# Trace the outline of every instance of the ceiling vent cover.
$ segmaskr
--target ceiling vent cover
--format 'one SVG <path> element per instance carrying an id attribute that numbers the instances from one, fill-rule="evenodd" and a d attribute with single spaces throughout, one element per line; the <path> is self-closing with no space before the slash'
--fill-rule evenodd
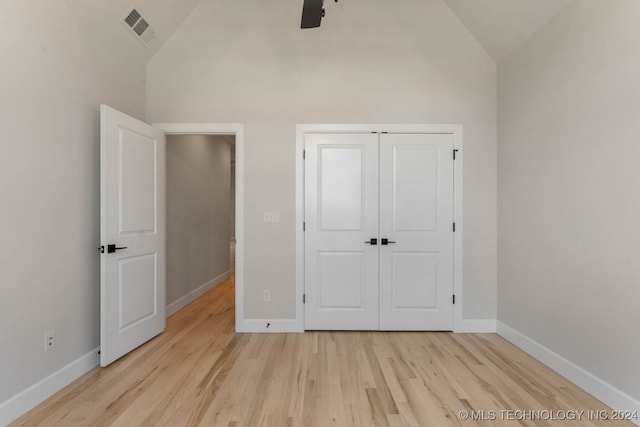
<path id="1" fill-rule="evenodd" d="M 122 21 L 123 25 L 145 46 L 147 46 L 152 42 L 155 37 L 155 31 L 136 9 L 132 9 L 129 14 L 124 17 Z"/>

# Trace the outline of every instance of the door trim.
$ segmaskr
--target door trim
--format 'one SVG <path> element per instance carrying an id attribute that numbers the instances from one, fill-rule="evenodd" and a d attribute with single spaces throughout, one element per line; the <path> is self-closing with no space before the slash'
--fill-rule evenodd
<path id="1" fill-rule="evenodd" d="M 305 138 L 305 134 L 320 133 L 380 133 L 384 132 L 393 133 L 445 133 L 454 135 L 454 149 L 458 150 L 454 164 L 454 220 L 456 224 L 456 231 L 454 235 L 454 287 L 453 291 L 456 296 L 456 303 L 454 307 L 454 332 L 466 332 L 463 314 L 463 234 L 464 230 L 463 219 L 463 126 L 459 124 L 390 124 L 386 125 L 378 124 L 297 124 L 296 129 L 295 163 L 296 187 L 296 218 L 295 222 L 296 232 L 296 269 L 295 278 L 296 308 L 295 331 L 301 332 L 305 330 L 304 319 L 304 305 L 302 300 L 305 286 L 304 255 L 305 251 L 303 226 L 304 216 L 304 167 L 303 154 Z"/>
<path id="2" fill-rule="evenodd" d="M 168 134 L 191 134 L 214 135 L 235 135 L 235 154 L 236 158 L 235 181 L 236 188 L 235 209 L 235 232 L 236 236 L 235 261 L 235 332 L 244 332 L 249 324 L 244 317 L 244 199 L 244 124 L 230 123 L 152 123 L 153 126 Z"/>

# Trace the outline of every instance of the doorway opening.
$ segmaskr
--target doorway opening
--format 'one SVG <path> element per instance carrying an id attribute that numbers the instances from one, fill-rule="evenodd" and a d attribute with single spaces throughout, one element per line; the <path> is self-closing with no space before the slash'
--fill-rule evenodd
<path id="1" fill-rule="evenodd" d="M 243 332 L 245 328 L 244 309 L 244 186 L 244 124 L 189 123 L 153 123 L 153 126 L 163 131 L 167 137 L 183 135 L 223 136 L 233 140 L 233 149 L 231 153 L 233 159 L 231 179 L 234 187 L 233 193 L 235 198 L 232 204 L 233 226 L 234 248 L 230 255 L 230 263 L 233 269 L 230 273 L 234 279 L 235 311 L 235 332 Z"/>
<path id="2" fill-rule="evenodd" d="M 167 318 L 219 285 L 234 287 L 235 258 L 235 134 L 167 134 L 166 139 L 166 286 Z"/>

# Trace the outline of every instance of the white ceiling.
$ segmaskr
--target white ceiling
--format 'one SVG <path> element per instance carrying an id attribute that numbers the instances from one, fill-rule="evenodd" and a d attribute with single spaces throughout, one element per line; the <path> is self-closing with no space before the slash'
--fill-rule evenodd
<path id="1" fill-rule="evenodd" d="M 499 63 L 545 25 L 549 20 L 566 7 L 573 0 L 443 0 L 480 43 L 494 60 Z"/>
<path id="2" fill-rule="evenodd" d="M 187 16 L 201 0 L 110 0 L 106 1 L 86 0 L 65 0 L 80 26 L 82 35 L 95 59 L 106 65 L 117 68 L 124 61 L 144 66 L 148 61 L 171 36 Z M 498 63 L 538 30 L 560 11 L 566 7 L 572 0 L 443 0 L 491 56 Z M 132 8 L 136 8 L 155 30 L 156 38 L 148 47 L 143 46 L 134 36 L 123 27 L 121 20 Z M 301 8 L 302 0 L 290 0 L 299 3 L 295 6 Z"/>
<path id="3" fill-rule="evenodd" d="M 81 33 L 91 52 L 102 61 L 129 61 L 134 61 L 138 64 L 145 64 L 171 36 L 186 17 L 201 0 L 105 0 L 101 1 L 91 0 L 65 0 L 81 29 Z M 146 47 L 137 40 L 120 22 L 133 8 L 137 9 L 155 31 L 156 39 Z"/>

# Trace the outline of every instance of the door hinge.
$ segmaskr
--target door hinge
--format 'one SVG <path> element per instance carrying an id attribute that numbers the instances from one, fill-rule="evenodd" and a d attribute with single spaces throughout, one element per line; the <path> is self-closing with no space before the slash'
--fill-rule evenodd
<path id="1" fill-rule="evenodd" d="M 452 301 L 455 306 L 455 299 L 456 301 L 455 295 L 454 293 L 452 300 Z"/>
<path id="2" fill-rule="evenodd" d="M 457 223 L 453 222 L 453 227 L 452 225 L 453 232 L 456 232 L 456 224 Z"/>
<path id="3" fill-rule="evenodd" d="M 306 231 L 306 222 L 303 221 L 303 231 Z"/>
<path id="4" fill-rule="evenodd" d="M 306 295 L 307 294 L 303 293 L 303 296 L 302 301 L 304 305 L 306 302 Z"/>
<path id="5" fill-rule="evenodd" d="M 306 159 L 306 149 L 304 149 L 303 152 L 303 159 Z"/>
<path id="6" fill-rule="evenodd" d="M 457 152 L 459 151 L 458 149 L 454 149 L 453 152 L 453 160 L 456 160 Z"/>

